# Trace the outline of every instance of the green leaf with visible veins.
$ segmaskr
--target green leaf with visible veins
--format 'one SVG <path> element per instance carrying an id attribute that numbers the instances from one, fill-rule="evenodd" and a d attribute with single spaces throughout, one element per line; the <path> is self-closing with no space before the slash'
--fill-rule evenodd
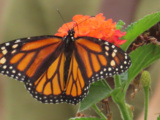
<path id="1" fill-rule="evenodd" d="M 160 58 L 160 47 L 157 45 L 151 44 L 147 44 L 149 45 L 145 45 L 136 49 L 135 51 L 131 52 L 130 56 L 132 61 L 132 65 L 128 71 L 128 82 L 131 82 L 139 73 L 142 69 L 144 69 L 154 62 Z"/>
<path id="2" fill-rule="evenodd" d="M 127 32 L 125 36 L 121 38 L 127 40 L 127 42 L 122 45 L 121 48 L 126 51 L 130 44 L 141 34 L 145 31 L 147 30 L 155 24 L 160 21 L 160 12 L 158 12 L 148 15 L 134 23 L 133 23 L 127 27 L 125 31 Z"/>

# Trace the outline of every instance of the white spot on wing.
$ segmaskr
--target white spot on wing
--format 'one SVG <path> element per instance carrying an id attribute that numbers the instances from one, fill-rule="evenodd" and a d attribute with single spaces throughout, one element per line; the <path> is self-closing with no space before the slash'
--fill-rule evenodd
<path id="1" fill-rule="evenodd" d="M 107 46 L 105 46 L 105 48 L 108 52 L 109 51 L 109 47 Z"/>
<path id="2" fill-rule="evenodd" d="M 14 50 L 10 53 L 14 54 L 16 51 L 17 50 Z"/>
<path id="3" fill-rule="evenodd" d="M 9 43 L 5 43 L 6 46 L 9 46 L 11 44 Z"/>
<path id="4" fill-rule="evenodd" d="M 103 44 L 110 45 L 108 44 L 110 43 L 106 42 Z"/>
<path id="5" fill-rule="evenodd" d="M 111 71 L 112 70 L 110 66 L 108 69 L 108 71 Z"/>
<path id="6" fill-rule="evenodd" d="M 115 52 L 112 52 L 112 56 L 113 58 L 117 55 L 116 54 Z"/>
<path id="7" fill-rule="evenodd" d="M 16 73 L 16 71 L 14 70 L 12 70 L 12 73 Z"/>
<path id="8" fill-rule="evenodd" d="M 4 64 L 3 69 L 6 69 L 8 67 L 5 65 Z"/>
<path id="9" fill-rule="evenodd" d="M 11 47 L 13 48 L 17 48 L 18 46 L 18 44 L 15 44 Z"/>
<path id="10" fill-rule="evenodd" d="M 115 45 L 112 45 L 112 48 L 115 48 Z"/>
<path id="11" fill-rule="evenodd" d="M 14 42 L 17 43 L 21 41 L 20 39 L 19 39 Z"/>
<path id="12" fill-rule="evenodd" d="M 4 64 L 6 62 L 6 58 L 4 57 L 3 56 L 0 60 L 0 64 Z"/>
<path id="13" fill-rule="evenodd" d="M 1 50 L 7 49 L 4 47 L 5 46 L 1 47 Z"/>
<path id="14" fill-rule="evenodd" d="M 115 66 L 115 61 L 113 60 L 111 60 L 110 64 L 111 66 Z"/>
<path id="15" fill-rule="evenodd" d="M 109 56 L 108 52 L 105 52 L 106 55 Z"/>
<path id="16" fill-rule="evenodd" d="M 5 49 L 2 51 L 3 55 L 7 54 L 8 51 Z"/>

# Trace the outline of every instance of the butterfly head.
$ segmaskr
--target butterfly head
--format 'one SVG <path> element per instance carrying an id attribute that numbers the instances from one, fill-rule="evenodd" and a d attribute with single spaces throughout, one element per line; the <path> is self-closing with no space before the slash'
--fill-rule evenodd
<path id="1" fill-rule="evenodd" d="M 63 40 L 65 41 L 65 45 L 66 51 L 67 51 L 73 47 L 73 43 L 75 40 L 74 36 L 75 32 L 73 27 L 72 29 L 69 30 L 67 35 L 66 38 L 65 36 Z"/>
<path id="2" fill-rule="evenodd" d="M 75 32 L 73 27 L 72 29 L 69 30 L 68 33 L 67 37 L 72 41 L 74 41 L 74 36 Z"/>

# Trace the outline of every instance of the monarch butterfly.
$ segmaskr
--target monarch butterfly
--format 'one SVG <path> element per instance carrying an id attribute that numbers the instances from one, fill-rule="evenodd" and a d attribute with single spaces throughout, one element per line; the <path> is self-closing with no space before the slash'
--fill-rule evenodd
<path id="1" fill-rule="evenodd" d="M 118 74 L 122 73 L 130 67 L 131 63 L 130 57 L 123 50 L 112 44 L 106 41 L 92 37 L 86 37 L 88 36 L 74 38 L 75 32 L 73 28 L 68 31 L 68 35 L 64 37 L 54 36 L 50 35 L 25 38 L 15 40 L 1 44 L 0 45 L 0 73 L 6 75 L 24 83 L 27 89 L 31 94 L 35 98 L 43 103 L 59 103 L 64 102 L 74 104 L 78 103 L 87 95 L 90 84 L 101 79 Z"/>

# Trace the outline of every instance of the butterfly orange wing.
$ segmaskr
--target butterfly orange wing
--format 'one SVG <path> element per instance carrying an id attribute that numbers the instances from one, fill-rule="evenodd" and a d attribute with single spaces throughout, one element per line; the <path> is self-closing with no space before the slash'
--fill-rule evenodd
<path id="1" fill-rule="evenodd" d="M 27 90 L 32 94 L 34 98 L 45 103 L 56 103 L 65 102 L 69 103 L 76 104 L 82 100 L 88 93 L 88 89 L 91 83 L 110 76 L 121 73 L 128 69 L 131 63 L 129 56 L 124 51 L 117 47 L 107 42 L 94 38 L 88 37 L 84 37 L 75 39 L 75 40 L 70 63 L 65 63 L 66 59 L 64 53 L 64 44 L 61 38 L 52 36 L 42 36 L 38 37 L 34 37 L 25 39 L 21 39 L 2 44 L 0 46 L 0 69 L 1 73 L 7 75 L 25 83 Z M 64 64 L 68 64 L 70 66 L 68 70 L 64 70 Z M 66 71 L 68 71 L 68 77 L 66 82 L 64 76 Z"/>
<path id="2" fill-rule="evenodd" d="M 87 95 L 90 84 L 101 79 L 118 74 L 119 74 L 127 70 L 131 64 L 131 61 L 129 56 L 122 50 L 109 42 L 94 38 L 88 37 L 82 37 L 75 40 L 75 48 L 72 55 L 71 60 L 66 87 L 66 99 L 65 101 L 69 103 L 76 104 L 79 102 Z"/>
<path id="3" fill-rule="evenodd" d="M 64 78 L 64 66 L 65 58 L 64 53 L 60 53 L 52 63 L 44 72 L 40 77 L 33 82 L 31 81 L 29 81 L 25 83 L 26 87 L 33 96 L 35 98 L 40 101 L 44 103 L 59 103 L 64 102 L 64 91 L 65 87 Z"/>
<path id="4" fill-rule="evenodd" d="M 45 102 L 56 103 L 58 99 L 59 101 L 61 100 L 64 93 L 64 73 L 64 67 L 65 57 L 63 51 L 63 47 L 64 48 L 62 39 L 58 37 L 52 36 L 40 36 L 36 37 L 26 38 L 11 41 L 0 45 L 1 52 L 0 50 L 0 72 L 8 76 L 16 79 L 25 83 L 27 89 L 33 96 L 34 97 L 40 101 Z"/>
<path id="5" fill-rule="evenodd" d="M 40 37 L 25 38 L 12 41 L 2 44 L 0 46 L 1 51 L 0 52 L 0 71 L 1 73 L 13 78 L 18 79 L 16 80 L 27 82 L 28 78 L 29 79 L 35 80 L 39 78 L 39 77 L 56 58 L 60 53 L 60 50 L 58 50 L 63 48 L 61 46 L 62 42 L 61 38 L 50 36 L 38 36 Z M 52 55 L 52 59 L 51 57 Z"/>
<path id="6" fill-rule="evenodd" d="M 83 74 L 81 69 L 79 68 L 79 64 L 75 56 L 75 50 L 72 54 L 71 59 L 68 75 L 67 81 L 65 86 L 66 90 L 65 93 L 66 93 L 64 98 L 66 99 L 64 101 L 68 103 L 75 104 L 76 104 L 81 101 L 83 97 L 82 95 L 87 94 L 88 90 L 83 88 L 87 87 L 86 86 L 85 80 L 87 79 L 85 75 Z"/>

